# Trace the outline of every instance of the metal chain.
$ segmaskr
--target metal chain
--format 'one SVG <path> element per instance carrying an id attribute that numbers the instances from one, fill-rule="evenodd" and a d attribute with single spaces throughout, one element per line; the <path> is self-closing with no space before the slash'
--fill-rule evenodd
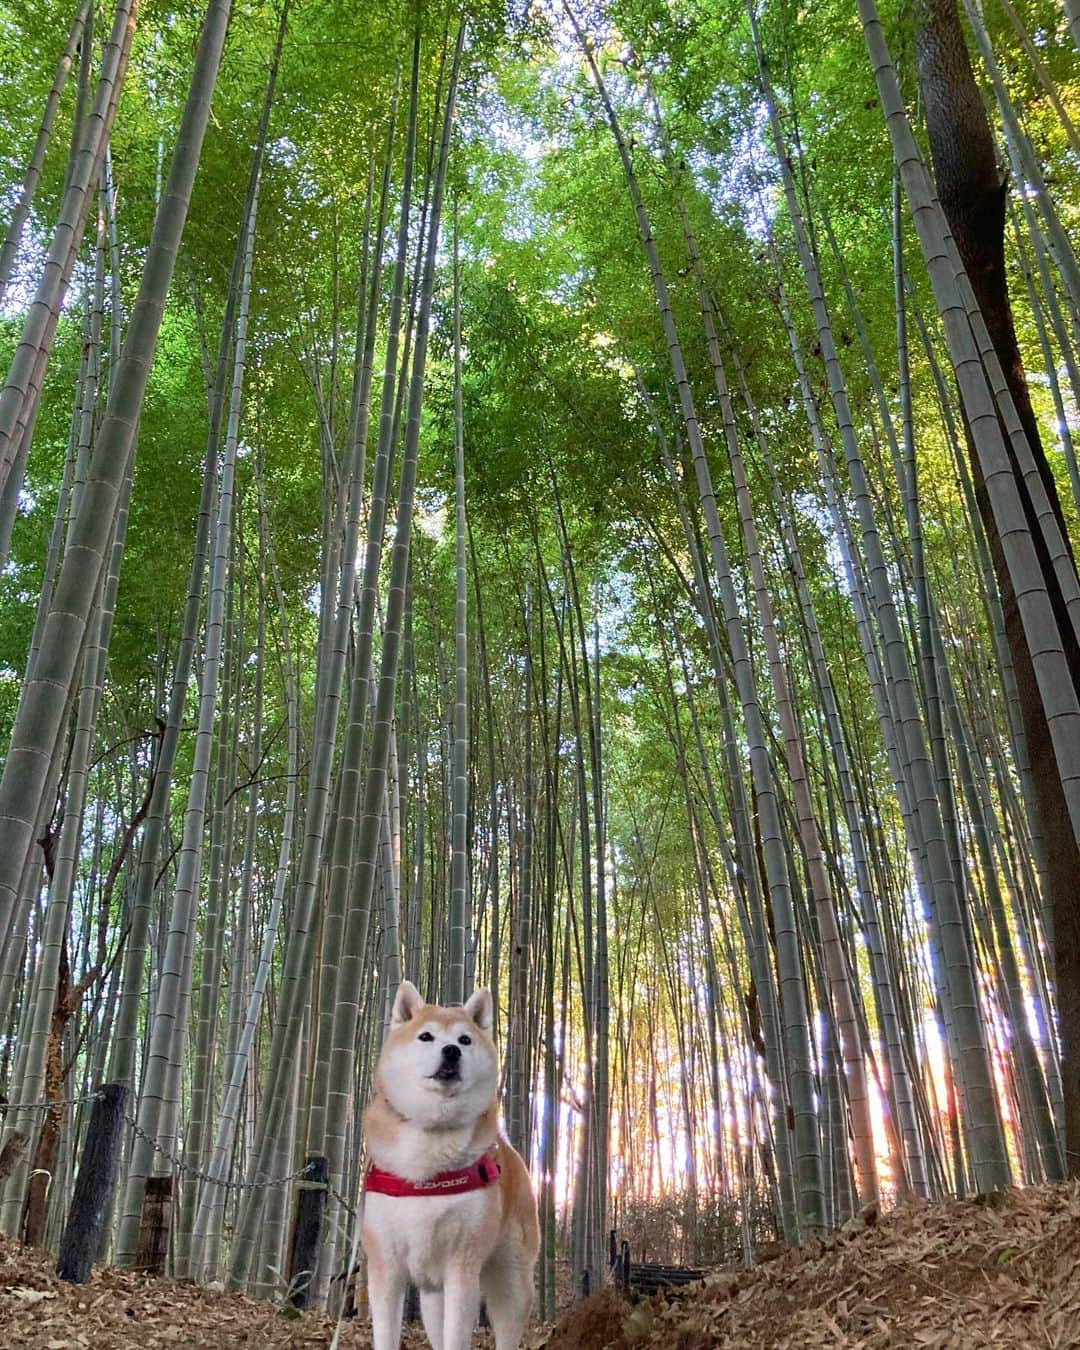
<path id="1" fill-rule="evenodd" d="M 87 1095 L 54 1101 L 48 1100 L 13 1102 L 0 1101 L 0 1117 L 10 1112 L 36 1110 L 45 1111 L 72 1106 L 80 1105 L 102 1099 L 103 1095 L 101 1091 L 96 1091 Z"/>
<path id="2" fill-rule="evenodd" d="M 149 1144 L 152 1149 L 181 1173 L 207 1184 L 227 1190 L 249 1190 L 271 1188 L 286 1185 L 305 1176 L 310 1171 L 310 1163 L 285 1176 L 257 1181 L 230 1181 L 218 1179 L 188 1164 L 165 1148 L 160 1142 L 139 1126 L 136 1119 L 122 1111 L 123 1118 L 137 1136 Z M 44 1111 L 89 1103 L 102 1099 L 104 1095 L 100 1090 L 87 1095 L 54 1101 L 0 1102 L 0 1118 L 10 1112 L 33 1110 Z M 344 1198 L 332 1188 L 327 1188 L 349 1212 L 353 1213 Z"/>
<path id="3" fill-rule="evenodd" d="M 123 1112 L 123 1118 L 132 1129 L 134 1134 L 149 1144 L 151 1148 L 181 1173 L 209 1185 L 216 1186 L 226 1190 L 249 1190 L 271 1188 L 286 1185 L 305 1176 L 310 1168 L 310 1164 L 306 1164 L 292 1173 L 278 1178 L 256 1181 L 230 1181 L 218 1179 L 188 1164 L 173 1154 L 148 1133 L 140 1127 L 135 1119 Z"/>
<path id="4" fill-rule="evenodd" d="M 330 1196 L 355 1220 L 357 1216 L 355 1209 L 335 1187 L 331 1184 L 327 1183 Z"/>

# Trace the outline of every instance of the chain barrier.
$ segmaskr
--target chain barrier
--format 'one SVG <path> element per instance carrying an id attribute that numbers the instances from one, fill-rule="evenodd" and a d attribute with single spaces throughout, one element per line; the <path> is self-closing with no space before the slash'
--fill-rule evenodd
<path id="1" fill-rule="evenodd" d="M 305 1177 L 312 1165 L 306 1164 L 290 1174 L 277 1178 L 253 1181 L 232 1181 L 219 1179 L 194 1167 L 172 1153 L 138 1124 L 137 1120 L 125 1112 L 121 1115 L 135 1135 L 150 1145 L 151 1149 L 182 1174 L 206 1184 L 219 1187 L 226 1190 L 241 1191 L 273 1188 L 286 1185 Z M 55 1101 L 0 1102 L 0 1118 L 12 1112 L 35 1110 L 44 1111 L 87 1104 L 102 1099 L 104 1095 L 100 1090 L 86 1095 Z M 340 1193 L 327 1183 L 328 1192 L 355 1218 L 355 1212 Z"/>
<path id="2" fill-rule="evenodd" d="M 90 1103 L 102 1099 L 104 1094 L 100 1091 L 96 1091 L 87 1095 L 54 1101 L 46 1100 L 15 1102 L 8 1102 L 0 1099 L 0 1117 L 12 1112 L 36 1110 L 45 1111 Z"/>
<path id="3" fill-rule="evenodd" d="M 277 1178 L 253 1181 L 230 1181 L 217 1178 L 192 1166 L 166 1149 L 160 1142 L 139 1126 L 136 1120 L 124 1112 L 123 1117 L 136 1136 L 149 1144 L 152 1149 L 182 1174 L 206 1184 L 227 1190 L 242 1191 L 280 1187 L 303 1178 L 310 1171 L 310 1164 L 306 1164 L 290 1174 Z"/>
<path id="4" fill-rule="evenodd" d="M 357 1216 L 356 1210 L 334 1186 L 328 1182 L 327 1186 L 330 1196 L 355 1220 Z"/>

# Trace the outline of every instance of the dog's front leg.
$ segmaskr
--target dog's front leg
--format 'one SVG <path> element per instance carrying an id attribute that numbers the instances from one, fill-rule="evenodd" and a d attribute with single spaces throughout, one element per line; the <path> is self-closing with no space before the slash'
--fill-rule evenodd
<path id="1" fill-rule="evenodd" d="M 420 1290 L 421 1315 L 424 1328 L 433 1350 L 443 1350 L 444 1324 L 444 1302 L 442 1289 Z"/>
<path id="2" fill-rule="evenodd" d="M 443 1350 L 469 1350 L 479 1313 L 481 1299 L 478 1270 L 470 1266 L 466 1268 L 457 1268 L 447 1272 L 443 1291 L 444 1323 Z"/>
<path id="3" fill-rule="evenodd" d="M 369 1255 L 368 1270 L 368 1288 L 374 1350 L 400 1350 L 406 1286 L 406 1272 L 396 1263 L 373 1261 Z"/>

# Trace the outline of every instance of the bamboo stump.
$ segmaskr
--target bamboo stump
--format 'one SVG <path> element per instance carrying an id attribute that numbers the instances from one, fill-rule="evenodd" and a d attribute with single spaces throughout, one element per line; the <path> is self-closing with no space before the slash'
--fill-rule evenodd
<path id="1" fill-rule="evenodd" d="M 173 1175 L 151 1176 L 146 1178 L 138 1242 L 133 1268 L 148 1274 L 159 1276 L 164 1274 L 174 1204 Z"/>
<path id="2" fill-rule="evenodd" d="M 289 1271 L 289 1300 L 293 1307 L 303 1309 L 310 1305 L 311 1287 L 317 1264 L 318 1247 L 327 1195 L 328 1159 L 320 1155 L 309 1155 L 305 1177 L 297 1183 L 298 1201 Z"/>
<path id="3" fill-rule="evenodd" d="M 109 1084 L 102 1089 L 92 1108 L 70 1211 L 60 1246 L 56 1273 L 69 1282 L 82 1283 L 88 1279 L 112 1196 L 127 1088 L 121 1084 Z"/>

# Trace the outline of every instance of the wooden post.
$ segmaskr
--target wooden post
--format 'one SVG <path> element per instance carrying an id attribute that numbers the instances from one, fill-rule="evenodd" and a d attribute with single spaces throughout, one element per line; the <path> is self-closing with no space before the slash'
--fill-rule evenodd
<path id="1" fill-rule="evenodd" d="M 628 1240 L 623 1240 L 621 1248 L 621 1255 L 620 1268 L 621 1282 L 624 1290 L 628 1291 L 630 1284 L 630 1269 L 631 1265 L 630 1248 L 630 1244 Z"/>
<path id="2" fill-rule="evenodd" d="M 147 1176 L 145 1183 L 137 1246 L 132 1268 L 144 1273 L 157 1276 L 164 1275 L 174 1204 L 174 1179 L 171 1173 L 167 1175 Z"/>
<path id="3" fill-rule="evenodd" d="M 114 1182 L 127 1088 L 122 1084 L 109 1084 L 102 1088 L 92 1107 L 72 1202 L 60 1247 L 56 1273 L 69 1282 L 84 1283 L 89 1277 L 105 1215 L 108 1211 Z"/>
<path id="4" fill-rule="evenodd" d="M 323 1213 L 327 1195 L 328 1161 L 324 1155 L 309 1155 L 305 1178 L 297 1181 L 298 1201 L 289 1271 L 289 1302 L 298 1309 L 309 1307 L 312 1281 L 315 1273 Z"/>

